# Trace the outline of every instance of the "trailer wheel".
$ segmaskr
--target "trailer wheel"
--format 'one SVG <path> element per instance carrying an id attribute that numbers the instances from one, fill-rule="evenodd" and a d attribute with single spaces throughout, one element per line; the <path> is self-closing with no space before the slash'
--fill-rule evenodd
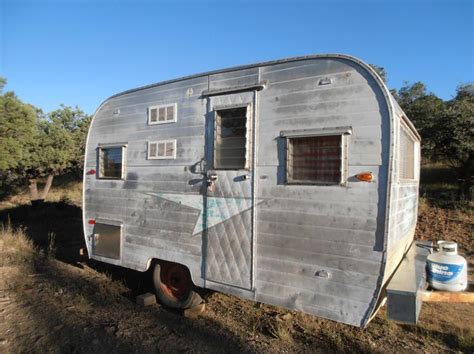
<path id="1" fill-rule="evenodd" d="M 202 302 L 201 297 L 193 289 L 193 283 L 188 268 L 180 264 L 169 262 L 163 262 L 155 264 L 153 275 L 153 279 L 156 295 L 162 304 L 168 307 L 181 309 L 185 309 L 196 306 Z"/>

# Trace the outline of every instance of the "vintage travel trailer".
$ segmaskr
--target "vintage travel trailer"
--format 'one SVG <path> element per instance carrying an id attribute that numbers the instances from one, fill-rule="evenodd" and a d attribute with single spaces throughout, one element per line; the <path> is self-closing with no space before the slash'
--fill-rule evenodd
<path id="1" fill-rule="evenodd" d="M 85 163 L 83 213 L 85 238 L 90 258 L 141 271 L 155 267 L 154 278 L 158 297 L 169 306 L 186 308 L 192 303 L 193 286 L 212 289 L 261 302 L 298 310 L 326 318 L 362 327 L 368 323 L 385 297 L 385 287 L 412 243 L 417 217 L 420 153 L 420 137 L 380 78 L 368 64 L 348 55 L 331 54 L 300 57 L 230 68 L 163 82 L 119 93 L 104 101 L 95 114 L 88 134 Z"/>

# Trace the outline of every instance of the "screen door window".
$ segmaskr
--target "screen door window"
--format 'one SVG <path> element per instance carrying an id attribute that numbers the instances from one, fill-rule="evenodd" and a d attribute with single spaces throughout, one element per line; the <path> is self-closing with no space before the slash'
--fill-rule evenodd
<path id="1" fill-rule="evenodd" d="M 214 168 L 224 170 L 235 170 L 248 168 L 248 140 L 247 107 L 239 107 L 237 108 L 225 109 L 216 111 L 215 120 L 214 164 Z"/>

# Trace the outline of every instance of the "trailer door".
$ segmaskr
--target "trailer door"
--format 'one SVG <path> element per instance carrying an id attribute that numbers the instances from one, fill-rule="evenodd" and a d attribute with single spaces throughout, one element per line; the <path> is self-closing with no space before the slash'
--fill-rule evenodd
<path id="1" fill-rule="evenodd" d="M 254 133 L 254 91 L 236 94 L 212 97 L 207 97 L 206 146 L 207 180 L 205 217 L 206 229 L 204 236 L 205 253 L 203 259 L 206 279 L 212 281 L 247 289 L 252 289 L 253 263 L 253 204 L 252 193 L 253 189 L 254 149 L 253 139 Z"/>

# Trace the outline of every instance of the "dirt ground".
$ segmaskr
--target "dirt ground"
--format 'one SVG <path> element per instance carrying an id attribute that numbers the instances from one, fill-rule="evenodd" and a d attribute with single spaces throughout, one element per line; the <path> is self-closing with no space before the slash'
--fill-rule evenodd
<path id="1" fill-rule="evenodd" d="M 264 352 L 424 352 L 474 352 L 474 304 L 423 304 L 419 325 L 410 326 L 387 321 L 384 307 L 366 329 L 360 329 L 302 313 L 253 302 L 211 291 L 203 292 L 206 304 L 206 312 L 197 319 L 186 319 L 182 313 L 156 305 L 144 307 L 135 304 L 135 296 L 152 290 L 150 273 L 140 273 L 87 260 L 79 256 L 79 250 L 83 245 L 80 207 L 66 198 L 49 201 L 38 211 L 18 199 L 0 205 L 0 223 L 10 223 L 13 228 L 24 227 L 19 232 L 34 240 L 34 245 L 27 242 L 19 246 L 0 238 L 0 353 L 35 352 Z M 471 216 L 465 212 L 432 207 L 421 203 L 417 237 L 423 239 L 455 239 L 472 266 L 473 248 Z"/>

